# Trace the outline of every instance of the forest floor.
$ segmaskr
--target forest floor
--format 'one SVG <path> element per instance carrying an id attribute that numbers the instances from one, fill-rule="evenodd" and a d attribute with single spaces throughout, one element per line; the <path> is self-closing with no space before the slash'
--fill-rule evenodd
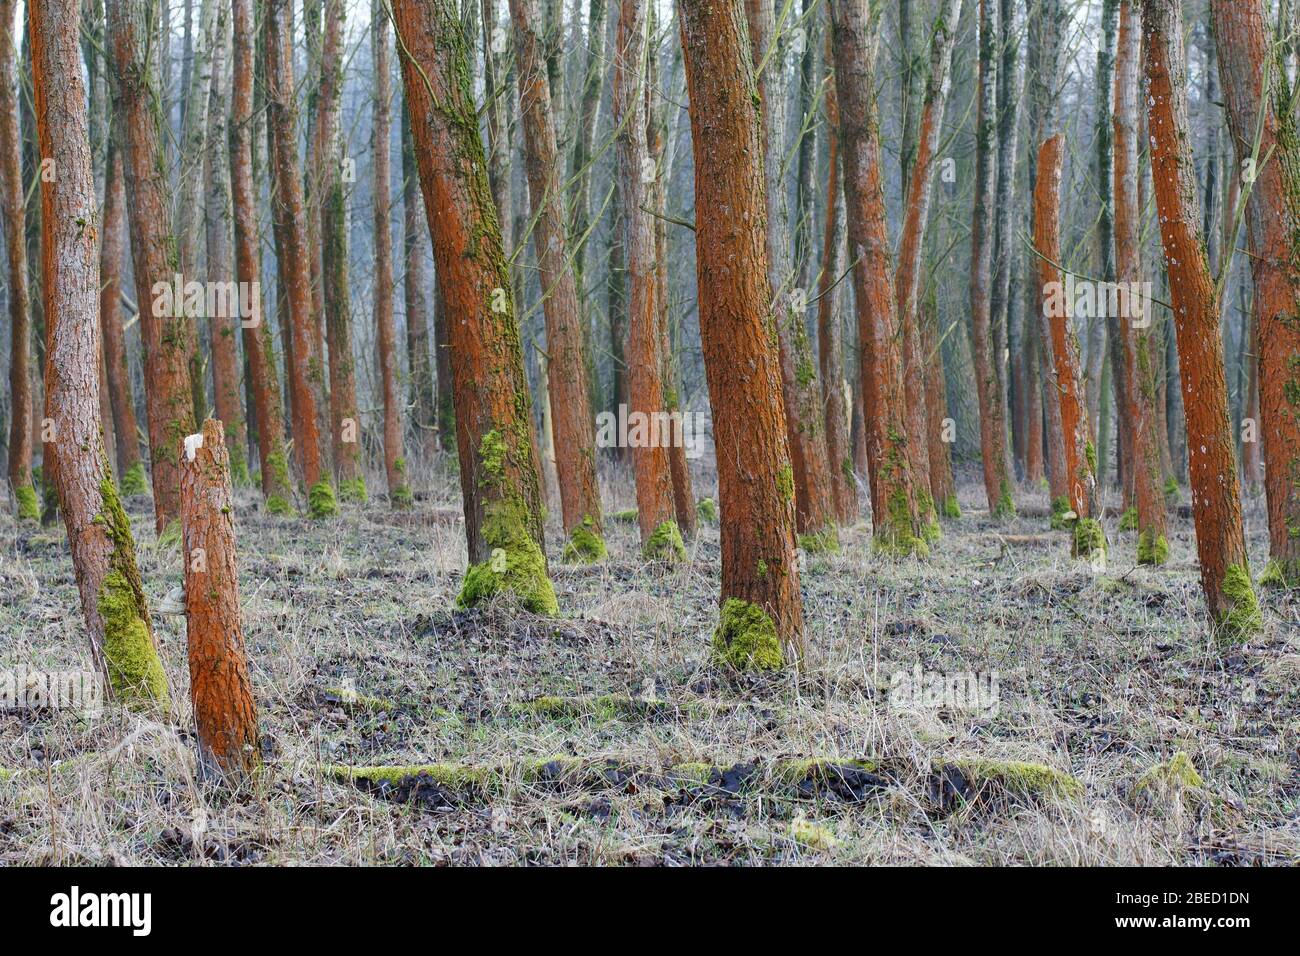
<path id="1" fill-rule="evenodd" d="M 635 523 L 607 522 L 610 560 L 595 567 L 560 564 L 556 522 L 547 535 L 562 616 L 547 620 L 502 604 L 468 612 L 451 611 L 466 560 L 457 483 L 444 464 L 410 513 L 393 513 L 379 500 L 322 525 L 261 515 L 252 491 L 240 491 L 237 520 L 246 637 L 267 768 L 252 791 L 229 796 L 195 780 L 183 615 L 156 614 L 158 637 L 174 694 L 171 722 L 109 708 L 93 719 L 65 711 L 0 711 L 0 863 L 95 864 L 688 864 L 692 863 L 1067 864 L 1297 864 L 1300 853 L 1300 599 L 1267 593 L 1265 634 L 1220 655 L 1204 622 L 1190 519 L 1175 518 L 1166 568 L 1134 568 L 1135 536 L 1106 521 L 1113 557 L 1104 571 L 1070 559 L 1067 534 L 1037 516 L 996 524 L 979 514 L 980 486 L 963 485 L 963 519 L 947 524 L 930 560 L 895 562 L 871 554 L 868 523 L 845 532 L 839 555 L 806 557 L 803 582 L 809 653 L 799 674 L 737 678 L 709 662 L 719 578 L 718 530 L 704 526 L 681 566 L 651 569 L 639 559 Z M 22 532 L 0 515 L 0 671 L 86 669 L 88 656 L 62 525 Z M 148 499 L 130 501 L 146 588 L 155 607 L 179 582 L 179 553 L 157 549 Z M 1263 509 L 1247 506 L 1252 565 L 1262 567 L 1267 545 Z M 605 475 L 609 512 L 635 504 L 627 476 Z M 948 679 L 939 698 L 902 693 L 917 677 Z M 350 775 L 341 768 L 429 767 Z M 1021 497 L 1043 512 L 1045 492 Z"/>

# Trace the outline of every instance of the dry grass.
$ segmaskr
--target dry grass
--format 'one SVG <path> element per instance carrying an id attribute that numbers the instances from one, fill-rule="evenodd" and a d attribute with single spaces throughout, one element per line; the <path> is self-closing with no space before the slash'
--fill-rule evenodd
<path id="1" fill-rule="evenodd" d="M 183 617 L 158 617 L 158 634 L 177 703 L 169 721 L 109 710 L 93 721 L 65 712 L 0 712 L 0 768 L 21 771 L 0 786 L 0 863 L 613 863 L 1168 864 L 1300 862 L 1300 642 L 1295 598 L 1268 596 L 1266 634 L 1221 656 L 1202 620 L 1190 522 L 1177 520 L 1167 569 L 1133 569 L 1134 536 L 1108 527 L 1115 561 L 1101 574 L 1068 558 L 1067 538 L 1034 517 L 996 526 L 974 513 L 980 490 L 964 489 L 968 517 L 950 524 L 930 561 L 895 563 L 871 556 L 866 526 L 847 532 L 841 555 L 806 559 L 804 582 L 810 653 L 801 673 L 761 679 L 720 674 L 708 663 L 719 557 L 716 529 L 703 530 L 688 563 L 666 571 L 639 561 L 634 525 L 609 524 L 611 560 L 594 568 L 560 565 L 554 523 L 548 537 L 563 617 L 545 621 L 506 606 L 451 614 L 465 559 L 454 478 L 444 468 L 427 474 L 416 515 L 392 516 L 381 501 L 324 525 L 260 516 L 251 493 L 241 493 L 238 524 L 246 634 L 265 741 L 267 771 L 251 793 L 224 794 L 194 779 Z M 0 668 L 83 669 L 87 656 L 61 527 L 20 534 L 0 516 Z M 491 784 L 443 788 L 404 804 L 331 777 L 324 767 L 435 764 L 491 770 Z M 944 771 L 974 760 L 1026 761 L 1069 773 L 1084 785 L 1081 796 L 972 789 L 945 790 Z M 895 673 L 999 674 L 997 713 L 899 703 L 888 691 Z M 860 793 L 796 781 L 787 768 L 803 758 L 879 758 L 877 782 Z M 132 501 L 146 586 L 155 602 L 179 583 L 179 555 L 155 552 L 147 501 Z M 1206 782 L 1202 789 L 1136 787 L 1143 774 L 1183 750 Z M 670 776 L 682 763 L 741 769 L 692 783 Z M 610 511 L 634 503 L 626 476 L 606 475 Z M 591 772 L 540 775 L 535 768 L 558 757 L 579 758 Z M 1263 514 L 1250 512 L 1252 557 L 1263 566 Z M 519 705 L 544 694 L 574 699 L 546 714 Z M 368 706 L 327 689 L 343 686 L 380 700 Z M 605 760 L 627 771 L 602 775 Z"/>

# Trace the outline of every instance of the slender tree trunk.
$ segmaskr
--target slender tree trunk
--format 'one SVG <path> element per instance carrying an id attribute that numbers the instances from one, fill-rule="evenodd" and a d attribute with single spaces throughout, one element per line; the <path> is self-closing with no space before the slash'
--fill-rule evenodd
<path id="1" fill-rule="evenodd" d="M 1270 528 L 1270 565 L 1262 580 L 1292 588 L 1300 586 L 1300 447 L 1300 237 L 1300 148 L 1297 144 L 1297 124 L 1282 56 L 1271 53 L 1261 0 L 1244 0 L 1229 4 L 1217 0 L 1212 5 L 1228 122 L 1240 170 L 1254 163 L 1255 173 L 1248 198 L 1247 211 L 1255 301 L 1261 388 L 1252 388 L 1259 406 L 1267 467 L 1264 472 Z"/>
<path id="2" fill-rule="evenodd" d="M 192 706 L 196 723 L 199 766 L 205 776 L 238 785 L 248 783 L 261 764 L 256 708 L 248 671 L 240 607 L 233 516 L 234 507 L 230 461 L 223 434 L 230 431 L 221 422 L 208 419 L 198 436 L 203 441 L 188 449 L 182 464 L 182 524 L 188 655 Z"/>
<path id="3" fill-rule="evenodd" d="M 926 351 L 918 300 L 921 293 L 921 263 L 928 220 L 937 150 L 949 87 L 951 58 L 962 7 L 962 0 L 944 0 L 934 27 L 923 106 L 907 192 L 896 279 L 899 299 L 899 319 L 904 335 L 905 384 L 909 435 L 915 436 L 913 462 L 924 466 L 915 469 L 923 516 L 934 511 L 932 468 L 947 474 L 939 483 L 952 488 L 949 445 L 941 440 L 937 447 L 929 440 L 930 421 L 929 406 L 938 397 L 928 391 L 927 365 L 942 361 L 941 354 Z M 946 516 L 958 511 L 954 493 L 938 502 Z"/>
<path id="4" fill-rule="evenodd" d="M 1186 78 L 1180 32 L 1181 6 L 1180 0 L 1144 0 L 1143 29 L 1146 41 L 1146 68 L 1153 179 L 1173 311 L 1184 391 L 1194 516 L 1202 583 L 1211 617 L 1225 640 L 1241 640 L 1259 629 L 1262 623 L 1251 580 L 1245 544 L 1233 436 L 1229 419 L 1222 341 L 1219 334 L 1219 298 L 1205 257 L 1187 117 Z"/>
<path id="5" fill-rule="evenodd" d="M 589 563 L 606 557 L 594 447 L 594 422 L 591 410 L 579 301 L 572 271 L 567 258 L 562 170 L 543 55 L 543 38 L 539 32 L 541 18 L 537 0 L 510 0 L 525 142 L 527 176 L 535 226 L 533 236 L 545 314 L 550 417 L 556 453 L 556 466 L 566 540 L 565 559 Z"/>
<path id="6" fill-rule="evenodd" d="M 318 412 L 322 402 L 319 371 L 311 368 L 313 354 L 310 279 L 301 179 L 297 161 L 297 112 L 294 94 L 291 30 L 288 0 L 268 0 L 265 41 L 268 124 L 273 140 L 273 221 L 282 255 L 277 255 L 280 280 L 287 292 L 292 358 L 289 377 L 293 396 L 293 438 L 296 455 L 309 496 L 309 511 L 313 518 L 326 518 L 338 513 L 332 482 L 323 462 Z"/>
<path id="7" fill-rule="evenodd" d="M 47 328 L 45 414 L 54 439 L 46 445 L 45 461 L 58 492 L 92 654 L 110 696 L 129 704 L 166 709 L 169 697 L 167 681 L 157 652 L 129 525 L 106 465 L 99 424 L 98 246 L 95 196 L 79 50 L 80 0 L 43 0 L 32 8 L 34 99 L 41 156 L 51 160 L 58 175 L 41 179 L 44 299 Z"/>
<path id="8" fill-rule="evenodd" d="M 697 269 L 701 338 L 713 414 L 719 476 L 722 563 L 721 618 L 714 636 L 715 654 L 738 668 L 771 669 L 803 654 L 803 615 L 796 553 L 794 483 L 780 393 L 781 377 L 763 220 L 766 210 L 760 124 L 754 120 L 758 94 L 741 0 L 682 0 L 679 10 L 695 157 Z"/>
<path id="9" fill-rule="evenodd" d="M 649 211 L 649 181 L 654 175 L 647 149 L 644 95 L 647 58 L 645 0 L 621 0 L 613 63 L 614 121 L 618 131 L 618 184 L 624 208 L 625 250 L 629 281 L 627 352 L 630 382 L 629 437 L 637 489 L 638 517 L 643 555 L 647 558 L 673 560 L 685 555 L 677 520 L 666 444 L 674 438 L 664 412 L 656 298 L 654 229 Z"/>
<path id="10" fill-rule="evenodd" d="M 383 404 L 383 451 L 386 483 L 390 504 L 393 508 L 409 508 L 413 500 L 406 482 L 403 443 L 402 405 L 399 391 L 394 314 L 394 280 L 391 225 L 391 161 L 390 156 L 392 88 L 387 14 L 381 0 L 371 0 L 371 34 L 374 77 L 371 141 L 373 173 L 374 239 L 374 317 L 376 328 L 379 373 Z"/>
<path id="11" fill-rule="evenodd" d="M 1005 425 L 1010 426 L 1010 373 L 1003 356 L 1009 354 L 1012 303 L 1011 276 L 1016 242 L 1013 232 L 1014 214 L 1017 198 L 1015 183 L 1020 107 L 1023 85 L 1019 59 L 1019 0 L 999 0 L 1000 61 L 997 68 L 996 164 L 997 171 L 990 299 L 990 312 L 995 358 Z M 1009 447 L 1004 443 L 1008 456 L 1007 473 L 1014 478 Z"/>
<path id="12" fill-rule="evenodd" d="M 451 0 L 395 0 L 392 5 L 410 120 L 440 284 L 447 306 L 460 468 L 470 566 L 457 603 L 468 607 L 500 591 L 512 591 L 531 611 L 556 613 L 555 593 L 548 576 L 543 541 L 541 495 L 537 480 L 536 453 L 530 427 L 531 411 L 514 304 L 498 223 L 488 186 L 487 164 L 468 80 L 468 45 Z"/>
<path id="13" fill-rule="evenodd" d="M 853 525 L 860 516 L 853 460 L 850 410 L 846 401 L 838 282 L 845 269 L 845 220 L 841 189 L 841 164 L 838 139 L 839 114 L 831 52 L 831 38 L 828 30 L 826 37 L 828 68 L 824 98 L 825 120 L 827 132 L 828 158 L 822 267 L 818 283 L 818 344 L 822 394 L 825 407 L 826 440 L 836 515 L 841 525 Z"/>
<path id="14" fill-rule="evenodd" d="M 923 300 L 919 320 L 926 378 L 927 408 L 926 436 L 931 458 L 930 489 L 934 500 L 941 502 L 942 516 L 952 519 L 961 518 L 961 513 L 952 466 L 950 448 L 955 437 L 948 427 L 947 387 L 940 335 L 936 289 L 932 278 L 927 278 L 925 285 L 926 293 Z"/>
<path id="15" fill-rule="evenodd" d="M 32 432 L 33 402 L 31 388 L 31 336 L 25 213 L 19 130 L 19 90 L 15 37 L 16 25 L 16 0 L 0 0 L 0 212 L 3 216 L 7 254 L 7 295 L 11 328 L 10 373 L 11 416 L 8 450 L 8 479 L 13 492 L 19 521 L 37 522 L 41 517 L 32 478 Z"/>
<path id="16" fill-rule="evenodd" d="M 269 323 L 263 321 L 261 290 L 260 229 L 257 216 L 253 153 L 254 129 L 253 76 L 256 71 L 252 0 L 232 0 L 233 43 L 232 48 L 232 92 L 230 138 L 230 154 L 236 278 L 250 292 L 249 301 L 256 315 L 246 316 L 241 328 L 256 414 L 262 490 L 267 511 L 274 514 L 291 513 L 293 496 L 290 483 L 281 409 L 281 392 Z"/>
<path id="17" fill-rule="evenodd" d="M 993 204 L 996 175 L 996 74 L 997 0 L 979 0 L 979 61 L 975 201 L 971 238 L 972 257 L 970 295 L 976 381 L 979 399 L 984 482 L 990 513 L 997 518 L 1015 514 L 1011 476 L 1008 466 L 1006 418 L 992 323 L 990 296 L 992 271 L 994 209 Z"/>
<path id="18" fill-rule="evenodd" d="M 454 413 L 445 424 L 440 414 L 442 409 L 435 401 L 434 367 L 430 354 L 429 326 L 431 305 L 426 276 L 426 229 L 408 110 L 404 102 L 402 118 L 402 165 L 404 181 L 403 200 L 404 228 L 403 232 L 404 298 L 413 423 L 418 445 L 426 451 L 433 447 L 435 439 L 443 450 L 455 450 L 455 432 Z"/>
<path id="19" fill-rule="evenodd" d="M 193 332 L 182 304 L 166 293 L 179 269 L 167 205 L 170 188 L 166 180 L 163 149 L 163 118 L 158 109 L 157 66 L 150 57 L 158 21 L 159 0 L 124 0 L 109 6 L 107 35 L 113 65 L 114 99 L 121 134 L 135 286 L 140 308 L 145 357 L 146 405 L 154 496 L 156 530 L 160 535 L 179 518 L 179 467 L 180 439 L 194 430 L 194 406 L 189 364 Z"/>
<path id="20" fill-rule="evenodd" d="M 824 429 L 824 414 L 815 360 L 803 317 L 807 290 L 795 290 L 787 197 L 784 180 L 786 114 L 783 46 L 775 18 L 774 0 L 745 0 L 753 60 L 756 65 L 762 120 L 767 212 L 766 216 L 769 274 L 778 327 L 785 413 L 795 481 L 798 527 L 803 548 L 815 551 L 838 550 L 838 532 L 834 517 Z"/>
<path id="21" fill-rule="evenodd" d="M 837 88 L 850 260 L 854 263 L 855 298 L 858 318 L 864 404 L 872 469 L 873 522 L 877 549 L 900 555 L 928 553 L 925 536 L 933 517 L 922 512 L 911 464 L 903 375 L 904 370 L 883 192 L 883 174 L 875 98 L 875 77 L 880 8 L 868 9 L 868 0 L 836 0 L 830 8 Z"/>

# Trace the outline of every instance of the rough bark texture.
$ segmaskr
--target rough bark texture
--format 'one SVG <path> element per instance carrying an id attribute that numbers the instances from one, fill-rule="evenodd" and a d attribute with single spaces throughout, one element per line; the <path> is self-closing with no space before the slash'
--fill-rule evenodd
<path id="1" fill-rule="evenodd" d="M 802 311 L 796 308 L 791 233 L 783 170 L 786 158 L 786 92 L 783 43 L 778 34 L 773 0 L 745 0 L 752 59 L 755 64 L 761 115 L 766 197 L 766 224 L 769 276 L 778 328 L 784 406 L 795 481 L 798 528 L 805 546 L 812 550 L 838 549 L 824 429 L 824 416 L 817 367 Z M 719 82 L 729 81 L 734 70 L 717 78 Z M 798 290 L 799 299 L 806 302 L 808 290 Z"/>
<path id="2" fill-rule="evenodd" d="M 44 314 L 47 326 L 45 415 L 51 422 L 53 440 L 46 445 L 44 461 L 58 492 L 93 660 L 104 678 L 107 694 L 128 704 L 167 708 L 168 691 L 137 566 L 131 532 L 107 468 L 99 429 L 98 236 L 86 110 L 78 44 L 80 15 L 79 0 L 44 0 L 32 7 L 33 65 L 35 107 L 41 156 L 52 160 L 58 175 L 41 181 Z"/>
<path id="3" fill-rule="evenodd" d="M 1219 304 L 1199 227 L 1200 213 L 1187 117 L 1186 78 L 1180 33 L 1181 3 L 1177 0 L 1144 0 L 1144 25 L 1153 182 L 1173 312 L 1184 397 L 1193 510 L 1202 583 L 1210 613 L 1225 640 L 1247 637 L 1262 626 L 1246 555 L 1233 436 L 1229 418 L 1222 342 L 1219 332 Z"/>
<path id="4" fill-rule="evenodd" d="M 14 495 L 17 516 L 23 521 L 38 521 L 40 516 L 32 480 L 32 422 L 30 302 L 26 248 L 26 221 L 21 166 L 21 146 L 19 134 L 19 95 L 15 38 L 16 22 L 16 0 L 0 0 L 0 212 L 3 216 L 7 257 L 7 295 L 11 328 L 10 373 L 11 418 L 9 431 L 7 476 Z"/>
<path id="5" fill-rule="evenodd" d="M 200 770 L 207 776 L 231 783 L 247 782 L 261 764 L 256 709 L 250 681 L 242 627 L 233 516 L 234 508 L 230 460 L 223 436 L 230 429 L 209 418 L 198 435 L 187 438 L 181 469 L 182 534 L 190 691 L 196 727 Z"/>
<path id="6" fill-rule="evenodd" d="M 596 471 L 594 421 L 591 408 L 578 295 L 567 252 L 562 171 L 544 59 L 538 0 L 510 0 L 525 143 L 527 177 L 535 227 L 533 237 L 545 315 L 550 421 L 556 452 L 556 465 L 566 543 L 564 554 L 567 559 L 591 562 L 605 557 L 599 489 Z"/>
<path id="7" fill-rule="evenodd" d="M 991 301 L 994 208 L 993 203 L 996 174 L 996 76 L 997 0 L 979 0 L 979 66 L 975 164 L 976 174 L 972 228 L 970 297 L 974 361 L 979 403 L 983 476 L 990 513 L 999 518 L 1015 513 L 1011 475 L 1008 469 L 1006 416 L 992 324 Z"/>
<path id="8" fill-rule="evenodd" d="M 714 422 L 719 478 L 722 565 L 721 618 L 713 643 L 720 656 L 740 667 L 771 668 L 802 652 L 803 618 L 796 550 L 794 486 L 782 406 L 776 322 L 772 309 L 763 218 L 766 209 L 754 69 L 740 0 L 682 0 L 679 10 L 694 148 L 700 329 Z M 738 73 L 737 82 L 719 82 Z"/>
<path id="9" fill-rule="evenodd" d="M 645 416 L 641 441 L 629 427 L 629 441 L 635 476 L 642 551 L 646 557 L 672 559 L 685 555 L 677 522 L 667 447 L 673 433 L 663 434 L 664 409 L 656 302 L 654 227 L 649 213 L 648 164 L 644 94 L 646 62 L 646 20 L 644 0 L 621 0 L 613 62 L 614 122 L 618 129 L 618 185 L 623 202 L 625 251 L 629 283 L 627 347 L 630 393 L 628 416 Z"/>
<path id="10" fill-rule="evenodd" d="M 426 268 L 427 228 L 420 191 L 420 181 L 410 131 L 409 112 L 404 101 L 402 118 L 403 231 L 403 282 L 410 389 L 411 418 L 418 448 L 426 452 L 436 445 L 444 450 L 455 450 L 454 414 L 448 414 L 448 428 L 444 428 L 435 400 L 434 364 L 430 352 L 430 334 L 431 296 Z"/>
<path id="11" fill-rule="evenodd" d="M 1059 399 L 1071 507 L 1074 512 L 1074 554 L 1084 556 L 1105 550 L 1105 539 L 1098 519 L 1100 514 L 1099 491 L 1096 475 L 1096 452 L 1091 440 L 1079 345 L 1071 324 L 1073 308 L 1066 296 L 1063 272 L 1058 264 L 1061 259 L 1059 211 L 1064 137 L 1058 132 L 1044 141 L 1039 148 L 1034 199 L 1034 244 L 1039 263 L 1038 274 L 1043 295 L 1042 316 L 1044 338 L 1049 342 L 1053 376 L 1050 385 L 1056 389 Z"/>
<path id="12" fill-rule="evenodd" d="M 928 366 L 937 362 L 942 375 L 942 354 L 925 348 L 919 304 L 921 292 L 921 263 L 928 220 L 937 151 L 949 87 L 951 58 L 962 7 L 962 0 L 944 0 L 934 26 L 922 113 L 911 166 L 895 280 L 899 301 L 899 318 L 904 336 L 905 383 L 909 435 L 917 438 L 909 445 L 917 451 L 912 457 L 924 513 L 933 511 L 936 504 L 947 515 L 957 510 L 955 494 L 936 500 L 932 494 L 932 468 L 946 473 L 939 483 L 952 486 L 949 444 L 921 439 L 929 431 L 929 405 L 939 398 L 928 391 Z"/>
<path id="13" fill-rule="evenodd" d="M 1168 553 L 1166 508 L 1161 483 L 1160 437 L 1157 410 L 1157 362 L 1160 356 L 1159 340 L 1152 325 L 1153 302 L 1131 303 L 1118 323 L 1129 386 L 1125 391 L 1126 404 L 1122 416 L 1129 420 L 1132 439 L 1130 464 L 1139 535 L 1137 558 L 1140 563 L 1163 564 Z M 1114 158 L 1115 246 L 1117 280 L 1125 290 L 1143 279 L 1139 240 L 1140 208 L 1138 189 L 1139 159 L 1138 122 L 1139 107 L 1140 27 L 1137 0 L 1121 0 L 1115 79 Z M 1141 306 L 1144 322 L 1134 319 L 1135 306 Z"/>
<path id="14" fill-rule="evenodd" d="M 160 111 L 155 39 L 157 32 L 159 0 L 126 0 L 109 5 L 107 34 L 112 63 L 114 105 L 120 127 L 135 285 L 141 316 L 146 386 L 146 403 L 156 527 L 159 534 L 179 518 L 179 452 L 181 439 L 194 431 L 194 406 L 189 364 L 192 327 L 180 303 L 159 301 L 158 289 L 172 286 L 179 267 L 168 211 L 169 186 L 165 172 L 164 117 Z"/>
<path id="15" fill-rule="evenodd" d="M 297 110 L 294 92 L 291 25 L 288 0 L 268 0 L 265 24 L 266 94 L 269 134 L 272 141 L 273 195 L 272 216 L 277 238 L 277 261 L 280 282 L 285 287 L 289 310 L 289 383 L 292 393 L 292 435 L 296 456 L 310 500 L 309 507 L 313 517 L 328 517 L 337 512 L 332 482 L 323 465 L 319 420 L 321 401 L 319 369 L 312 370 L 313 342 L 310 278 L 302 188 L 297 159 Z"/>
<path id="16" fill-rule="evenodd" d="M 458 603 L 469 606 L 503 590 L 514 592 L 531 610 L 553 614 L 558 609 L 544 554 L 541 499 L 531 427 L 531 406 L 509 278 L 469 81 L 468 45 L 451 0 L 397 0 L 392 5 L 411 124 L 438 274 L 446 305 L 462 490 L 470 566 Z"/>
<path id="17" fill-rule="evenodd" d="M 1229 4 L 1215 0 L 1213 14 L 1229 126 L 1240 170 L 1244 159 L 1255 159 L 1256 171 L 1247 206 L 1260 366 L 1258 396 L 1265 460 L 1264 480 L 1268 504 L 1271 561 L 1267 579 L 1291 587 L 1300 586 L 1300 139 L 1283 61 L 1271 58 L 1261 0 L 1238 0 Z"/>
<path id="18" fill-rule="evenodd" d="M 921 510 L 909 457 L 902 356 L 883 189 L 883 174 L 875 98 L 875 75 L 879 30 L 879 8 L 869 11 L 867 0 L 839 0 L 831 6 L 832 32 L 840 122 L 840 133 L 850 260 L 853 264 L 859 335 L 863 395 L 872 478 L 873 519 L 876 548 L 897 554 L 926 553 L 932 518 Z"/>

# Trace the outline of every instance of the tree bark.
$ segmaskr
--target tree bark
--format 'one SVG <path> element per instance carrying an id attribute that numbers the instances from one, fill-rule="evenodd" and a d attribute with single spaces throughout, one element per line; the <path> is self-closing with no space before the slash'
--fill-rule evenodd
<path id="1" fill-rule="evenodd" d="M 186 451 L 182 463 L 182 533 L 184 564 L 184 583 L 191 698 L 196 726 L 200 770 L 205 776 L 236 784 L 246 783 L 261 765 L 256 708 L 252 693 L 242 627 L 233 516 L 234 509 L 230 457 L 225 446 L 223 422 L 208 419 L 199 434 L 186 439 Z"/>
<path id="2" fill-rule="evenodd" d="M 500 591 L 512 591 L 531 611 L 556 613 L 556 597 L 547 573 L 530 403 L 512 293 L 468 76 L 468 45 L 451 0 L 395 0 L 392 5 L 412 130 L 440 285 L 446 301 L 462 490 L 470 567 L 457 603 L 468 607 Z"/>
<path id="3" fill-rule="evenodd" d="M 1245 544 L 1233 436 L 1229 418 L 1222 342 L 1219 332 L 1219 301 L 1204 251 L 1187 115 L 1185 70 L 1181 40 L 1181 3 L 1177 0 L 1144 0 L 1144 28 L 1153 180 L 1173 312 L 1185 402 L 1193 508 L 1202 583 L 1208 608 L 1223 640 L 1237 640 L 1249 636 L 1263 625 L 1251 581 Z"/>
<path id="4" fill-rule="evenodd" d="M 803 617 L 796 552 L 794 486 L 780 392 L 781 378 L 763 221 L 766 208 L 760 125 L 755 121 L 756 85 L 741 0 L 682 0 L 679 10 L 695 157 L 697 268 L 701 338 L 713 414 L 719 478 L 722 565 L 721 620 L 714 637 L 715 652 L 736 667 L 773 668 L 803 652 Z"/>
<path id="5" fill-rule="evenodd" d="M 1212 6 L 1228 121 L 1240 170 L 1247 159 L 1256 166 L 1247 206 L 1260 366 L 1258 396 L 1265 460 L 1264 481 L 1268 504 L 1271 560 L 1263 580 L 1293 588 L 1300 585 L 1300 237 L 1300 148 L 1297 144 L 1297 123 L 1282 57 L 1271 57 L 1261 0 L 1243 0 L 1229 4 L 1216 0 Z"/>
<path id="6" fill-rule="evenodd" d="M 447 423 L 442 420 L 442 408 L 435 401 L 434 365 L 430 352 L 430 297 L 425 258 L 427 241 L 419 174 L 416 164 L 407 106 L 404 101 L 402 117 L 403 222 L 404 300 L 413 425 L 418 447 L 428 452 L 436 444 L 445 451 L 455 450 L 455 431 L 454 414 L 449 414 Z"/>
<path id="7" fill-rule="evenodd" d="M 194 406 L 189 363 L 194 333 L 181 302 L 167 303 L 160 292 L 172 286 L 179 267 L 167 204 L 170 188 L 165 173 L 163 116 L 158 110 L 157 66 L 151 58 L 157 31 L 159 0 L 124 0 L 109 6 L 107 35 L 112 60 L 114 103 L 120 127 L 136 291 L 139 302 L 145 355 L 146 401 L 156 528 L 160 535 L 179 518 L 179 459 L 181 438 L 194 430 Z"/>
<path id="8" fill-rule="evenodd" d="M 129 705 L 167 709 L 169 695 L 138 570 L 130 527 L 107 469 L 99 425 L 98 238 L 96 223 L 96 204 L 79 49 L 80 0 L 45 0 L 32 6 L 33 77 L 40 155 L 52 161 L 56 176 L 41 179 L 43 292 L 47 328 L 45 417 L 50 420 L 53 441 L 46 444 L 45 464 L 57 489 L 92 654 L 109 696 Z"/>

